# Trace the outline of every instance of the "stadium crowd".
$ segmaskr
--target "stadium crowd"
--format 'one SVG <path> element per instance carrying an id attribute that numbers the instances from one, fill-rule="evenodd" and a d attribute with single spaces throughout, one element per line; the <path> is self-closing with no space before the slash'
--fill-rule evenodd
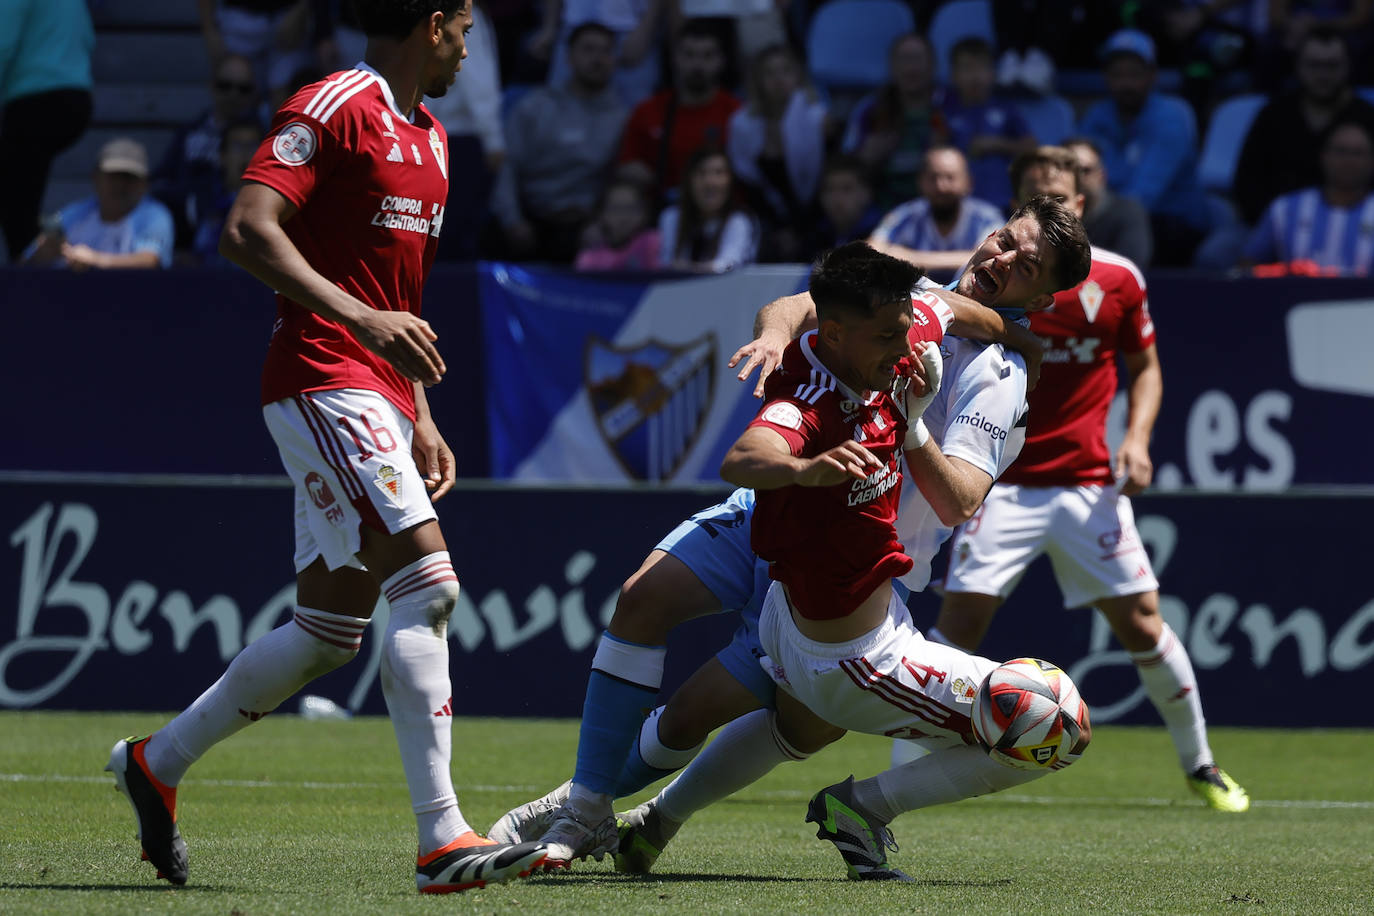
<path id="1" fill-rule="evenodd" d="M 1011 210 L 1007 166 L 1015 155 L 1047 142 L 1079 148 L 1090 190 L 1089 225 L 1093 243 L 1128 252 L 1140 265 L 1221 270 L 1260 264 L 1317 274 L 1368 274 L 1374 266 L 1374 22 L 1369 1 L 1242 0 L 934 2 L 930 0 L 630 0 L 476 0 L 468 63 L 453 91 L 427 104 L 450 134 L 451 205 L 465 217 L 445 225 L 440 260 L 505 259 L 601 269 L 724 271 L 749 262 L 799 262 L 855 237 L 915 251 L 930 270 L 949 269 Z M 0 159 L 26 167 L 7 169 L 3 224 L 11 261 L 83 268 L 222 263 L 213 245 L 251 149 L 246 138 L 293 89 L 360 58 L 365 43 L 346 0 L 206 0 L 199 27 L 212 66 L 201 115 L 182 125 L 164 149 L 145 149 L 123 136 L 95 157 L 88 197 L 38 204 L 52 159 L 76 141 L 94 91 L 93 125 L 102 125 L 100 98 L 87 60 L 120 0 L 20 4 L 94 24 L 63 45 L 45 41 L 37 12 L 0 47 L 5 116 L 0 125 Z M 34 111 L 78 111 L 37 141 Z M 111 207 L 109 186 L 121 183 L 149 200 Z"/>

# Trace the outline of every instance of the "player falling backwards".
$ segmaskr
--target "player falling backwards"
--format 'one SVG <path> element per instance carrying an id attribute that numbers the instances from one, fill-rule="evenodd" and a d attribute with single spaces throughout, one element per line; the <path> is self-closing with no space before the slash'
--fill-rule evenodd
<path id="1" fill-rule="evenodd" d="M 263 414 L 295 489 L 297 600 L 294 619 L 244 648 L 221 677 L 186 710 L 151 736 L 116 742 L 107 767 L 134 808 L 143 854 L 173 884 L 186 883 L 189 863 L 176 818 L 177 787 L 188 768 L 216 744 L 270 712 L 311 680 L 354 658 L 379 594 L 385 593 L 391 609 L 382 651 L 381 679 L 419 829 L 416 886 L 424 893 L 447 893 L 526 875 L 545 858 L 540 843 L 497 844 L 474 832 L 462 815 L 450 777 L 452 703 L 446 625 L 460 588 L 432 505 L 454 485 L 454 457 L 431 419 L 424 388 L 439 382 L 446 370 L 429 324 L 420 318 L 422 286 L 433 261 L 448 194 L 447 137 L 420 98 L 445 94 L 466 56 L 465 35 L 472 25 L 471 0 L 362 0 L 356 6 L 369 40 L 364 63 L 303 88 L 280 109 L 226 221 L 220 251 L 278 292 L 278 312 L 262 378 Z"/>

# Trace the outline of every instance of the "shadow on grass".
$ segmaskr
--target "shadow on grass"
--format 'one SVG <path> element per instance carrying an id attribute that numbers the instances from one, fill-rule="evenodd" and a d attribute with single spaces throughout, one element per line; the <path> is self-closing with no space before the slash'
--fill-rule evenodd
<path id="1" fill-rule="evenodd" d="M 747 874 L 701 873 L 674 872 L 670 873 L 655 873 L 642 876 L 600 872 L 572 872 L 556 875 L 542 875 L 525 879 L 524 883 L 540 885 L 571 882 L 581 884 L 603 882 L 608 884 L 643 885 L 654 883 L 672 884 L 689 882 L 796 883 L 846 883 L 850 880 L 844 876 L 826 877 L 805 877 Z M 908 883 L 922 887 L 953 887 L 984 888 L 1007 887 L 1015 883 L 1011 877 L 985 880 L 919 879 Z"/>
<path id="2" fill-rule="evenodd" d="M 229 888 L 210 885 L 174 886 L 167 884 L 156 885 L 138 884 L 71 884 L 0 882 L 0 890 L 31 890 L 76 891 L 84 892 L 95 891 L 173 892 L 183 894 L 208 891 L 222 892 Z"/>

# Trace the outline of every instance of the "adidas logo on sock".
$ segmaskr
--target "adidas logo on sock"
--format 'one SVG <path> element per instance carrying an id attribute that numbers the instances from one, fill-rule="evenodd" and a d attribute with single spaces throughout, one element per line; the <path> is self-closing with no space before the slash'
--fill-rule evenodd
<path id="1" fill-rule="evenodd" d="M 452 697 L 437 711 L 433 713 L 433 717 L 452 716 Z"/>

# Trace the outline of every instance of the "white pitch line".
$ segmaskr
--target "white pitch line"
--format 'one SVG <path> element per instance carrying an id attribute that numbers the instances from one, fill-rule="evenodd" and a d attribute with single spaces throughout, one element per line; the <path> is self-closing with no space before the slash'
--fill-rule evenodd
<path id="1" fill-rule="evenodd" d="M 1139 798 L 1108 796 L 1096 797 L 1056 797 L 1013 794 L 997 794 L 978 798 L 979 803 L 1003 803 L 1033 805 L 1111 806 L 1122 807 L 1196 805 L 1196 800 L 1189 798 Z M 403 782 L 371 782 L 271 781 L 214 779 L 193 779 L 192 785 L 239 788 L 317 789 L 336 790 L 405 788 Z M 1363 801 L 1252 799 L 1251 807 L 1299 809 L 1339 809 L 1374 810 L 1374 800 Z M 114 785 L 110 777 L 45 774 L 0 773 L 0 781 L 13 782 L 104 784 Z M 540 787 L 528 785 L 465 785 L 458 786 L 461 792 L 534 792 Z M 792 791 L 753 792 L 755 798 L 780 801 L 806 801 L 811 795 Z"/>

